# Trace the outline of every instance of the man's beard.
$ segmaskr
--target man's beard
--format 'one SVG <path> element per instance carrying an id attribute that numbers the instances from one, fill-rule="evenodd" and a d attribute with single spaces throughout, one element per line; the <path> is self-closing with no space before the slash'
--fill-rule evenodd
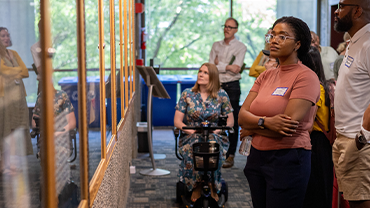
<path id="1" fill-rule="evenodd" d="M 350 30 L 352 28 L 353 24 L 351 17 L 352 9 L 351 10 L 351 11 L 346 14 L 343 18 L 340 19 L 337 15 L 337 21 L 334 25 L 334 29 L 338 32 L 346 32 Z"/>

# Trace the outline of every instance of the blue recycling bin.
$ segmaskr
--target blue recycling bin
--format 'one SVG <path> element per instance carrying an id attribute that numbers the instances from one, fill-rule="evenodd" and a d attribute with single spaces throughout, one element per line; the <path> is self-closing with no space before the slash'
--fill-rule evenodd
<path id="1" fill-rule="evenodd" d="M 89 128 L 95 128 L 100 127 L 100 89 L 99 85 L 100 81 L 100 76 L 92 76 L 87 78 L 87 120 Z M 78 86 L 78 77 L 63 77 L 58 83 L 61 87 L 62 90 L 66 92 L 75 110 L 74 110 L 76 118 L 76 123 L 77 129 L 79 124 L 78 119 L 78 90 L 77 92 Z"/>
<path id="2" fill-rule="evenodd" d="M 187 88 L 192 88 L 195 84 L 197 80 L 197 75 L 177 75 L 179 82 L 181 85 L 180 84 L 181 93 Z"/>
<path id="3" fill-rule="evenodd" d="M 106 101 L 107 106 L 106 106 L 107 124 L 110 127 L 112 127 L 112 113 L 111 98 L 107 98 Z M 121 119 L 121 98 L 116 97 L 117 115 L 117 125 Z M 128 77 L 128 95 L 130 98 L 130 86 L 131 80 L 130 82 L 130 77 Z M 123 86 L 121 88 L 122 90 L 125 86 L 125 77 L 123 77 Z M 142 82 L 144 81 L 142 80 L 141 80 Z"/>
<path id="4" fill-rule="evenodd" d="M 106 101 L 107 106 L 106 109 L 107 121 L 107 125 L 110 127 L 112 127 L 112 115 L 111 110 L 112 112 L 111 102 L 111 98 L 107 98 Z M 117 114 L 117 125 L 121 119 L 121 98 L 116 98 Z"/>
<path id="5" fill-rule="evenodd" d="M 107 124 L 110 127 L 112 127 L 112 115 L 111 98 L 107 98 L 106 101 L 106 106 Z M 119 123 L 122 117 L 121 116 L 121 98 L 116 97 L 117 115 L 117 124 Z M 131 82 L 130 77 L 128 77 L 128 95 L 130 98 L 130 84 Z M 144 86 L 146 89 L 146 86 L 144 81 L 141 77 L 140 82 L 141 86 L 142 84 L 142 90 Z M 125 86 L 125 77 L 123 77 L 123 85 L 121 89 L 123 89 Z"/>
<path id="6" fill-rule="evenodd" d="M 170 97 L 170 99 L 158 98 L 153 96 L 152 105 L 152 120 L 153 118 L 152 125 L 155 126 L 172 126 L 174 125 L 173 121 L 175 112 L 177 90 L 177 86 L 178 80 L 177 75 L 157 75 L 159 80 L 161 81 L 166 90 Z M 148 89 L 145 83 L 142 87 L 142 105 L 144 110 L 146 114 L 147 103 Z"/>

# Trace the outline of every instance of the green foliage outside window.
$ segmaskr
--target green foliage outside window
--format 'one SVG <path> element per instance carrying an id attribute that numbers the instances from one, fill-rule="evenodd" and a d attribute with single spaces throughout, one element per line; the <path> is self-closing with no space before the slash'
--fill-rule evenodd
<path id="1" fill-rule="evenodd" d="M 221 0 L 184 0 L 180 1 L 176 0 L 146 0 L 146 18 L 147 46 L 146 55 L 148 64 L 150 58 L 159 58 L 161 67 L 198 67 L 203 63 L 209 61 L 209 55 L 213 42 L 224 39 L 222 26 L 229 15 L 229 1 Z M 267 0 L 262 3 L 258 1 L 246 0 L 234 0 L 233 11 L 233 16 L 239 23 L 238 33 L 236 33 L 237 38 L 247 46 L 247 52 L 245 58 L 246 67 L 250 67 L 257 56 L 264 46 L 264 36 L 267 31 L 272 25 L 276 18 L 276 0 Z M 242 73 L 241 87 L 242 91 L 241 102 L 243 102 L 253 84 L 255 79 L 248 76 L 247 70 Z M 175 71 L 161 71 L 161 74 L 196 74 L 196 71 L 187 72 Z"/>
<path id="2" fill-rule="evenodd" d="M 161 67 L 198 67 L 209 59 L 209 55 L 213 42 L 223 40 L 223 30 L 221 26 L 229 16 L 230 1 L 222 0 L 146 0 L 145 5 L 147 44 L 146 56 L 148 65 L 150 58 L 159 58 Z M 271 27 L 276 17 L 276 0 L 268 0 L 261 2 L 249 0 L 234 0 L 233 11 L 233 17 L 237 19 L 239 23 L 237 38 L 247 46 L 245 61 L 247 67 L 251 66 L 255 58 L 264 46 L 264 35 L 269 27 Z M 52 62 L 54 69 L 77 69 L 77 61 L 76 13 L 75 0 L 50 0 L 53 47 L 57 50 Z M 98 45 L 99 41 L 98 14 L 98 0 L 85 0 L 86 24 L 86 60 L 87 68 L 99 68 L 99 54 Z M 109 0 L 104 0 L 104 19 L 105 67 L 110 69 L 110 49 Z M 241 101 L 243 101 L 255 79 L 248 76 L 248 71 L 243 71 L 241 83 L 242 92 Z M 116 27 L 115 31 L 116 43 L 116 67 L 120 67 L 119 50 L 119 35 L 118 8 L 115 8 Z M 59 89 L 57 83 L 62 77 L 75 76 L 76 72 L 54 73 L 54 86 Z M 196 71 L 162 71 L 161 74 L 196 74 Z M 39 14 L 39 1 L 35 0 L 36 14 Z M 99 75 L 97 71 L 88 73 L 88 75 Z M 35 23 L 36 29 L 39 17 L 37 17 Z"/>

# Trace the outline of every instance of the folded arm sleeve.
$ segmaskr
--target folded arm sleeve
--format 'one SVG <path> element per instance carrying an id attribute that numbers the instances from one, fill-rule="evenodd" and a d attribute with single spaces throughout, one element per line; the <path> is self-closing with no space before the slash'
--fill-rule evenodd
<path id="1" fill-rule="evenodd" d="M 235 60 L 233 64 L 238 65 L 240 68 L 243 65 L 246 51 L 247 51 L 247 49 L 245 45 L 242 45 L 245 47 L 241 47 L 237 52 L 235 56 Z"/>

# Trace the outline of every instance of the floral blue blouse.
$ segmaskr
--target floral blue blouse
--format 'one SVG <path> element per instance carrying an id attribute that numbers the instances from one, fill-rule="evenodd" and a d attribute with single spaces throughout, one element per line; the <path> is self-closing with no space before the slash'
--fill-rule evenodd
<path id="1" fill-rule="evenodd" d="M 226 115 L 233 111 L 229 98 L 226 92 L 222 88 L 218 92 L 217 98 L 212 98 L 210 95 L 204 102 L 199 92 L 192 92 L 190 88 L 184 90 L 176 107 L 177 110 L 185 114 L 185 124 L 189 126 L 200 126 L 201 122 L 207 120 L 211 123 L 212 126 L 217 126 L 218 122 L 219 114 Z M 179 151 L 184 158 L 181 163 L 178 175 L 180 179 L 187 187 L 190 192 L 196 186 L 196 182 L 200 182 L 202 180 L 201 176 L 203 173 L 199 171 L 195 171 L 193 168 L 192 144 L 204 141 L 200 133 L 199 134 L 187 135 L 180 139 L 179 144 Z M 220 152 L 221 156 L 219 162 L 219 168 L 214 173 L 215 184 L 218 191 L 221 191 L 221 170 L 222 164 L 225 159 L 229 145 L 229 141 L 227 137 L 216 134 L 211 134 L 209 137 L 209 141 L 216 141 L 220 146 Z M 209 176 L 210 178 L 210 171 Z"/>

